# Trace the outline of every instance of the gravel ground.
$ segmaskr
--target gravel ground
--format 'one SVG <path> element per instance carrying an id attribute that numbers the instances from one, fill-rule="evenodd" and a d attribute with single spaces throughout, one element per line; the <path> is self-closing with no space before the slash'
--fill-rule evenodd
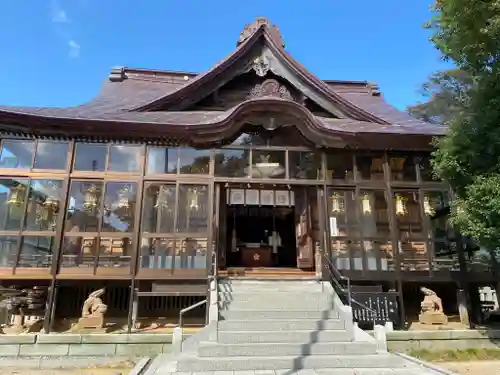
<path id="1" fill-rule="evenodd" d="M 468 362 L 452 362 L 436 363 L 441 367 L 446 368 L 457 373 L 461 375 L 500 375 L 500 361 L 470 361 Z"/>
<path id="2" fill-rule="evenodd" d="M 103 357 L 99 358 L 85 357 L 75 358 L 63 357 L 58 359 L 52 358 L 28 358 L 21 360 L 11 360 L 7 358 L 0 359 L 0 375 L 127 375 L 136 364 L 132 361 L 121 358 L 107 358 Z"/>
<path id="3" fill-rule="evenodd" d="M 131 368 L 115 368 L 107 369 L 103 368 L 101 369 L 87 369 L 83 370 L 75 369 L 45 370 L 36 370 L 32 369 L 28 370 L 14 370 L 10 369 L 4 370 L 0 369 L 0 375 L 124 375 L 128 374 L 131 370 Z"/>

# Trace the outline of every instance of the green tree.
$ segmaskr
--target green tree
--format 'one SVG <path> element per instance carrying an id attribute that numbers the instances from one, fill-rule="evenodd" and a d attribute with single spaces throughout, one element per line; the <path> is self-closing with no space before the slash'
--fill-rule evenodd
<path id="1" fill-rule="evenodd" d="M 450 123 L 452 119 L 466 107 L 469 101 L 469 92 L 473 83 L 472 77 L 466 72 L 460 69 L 451 69 L 449 70 L 435 73 L 429 77 L 428 81 L 422 85 L 421 92 L 422 96 L 426 98 L 426 102 L 421 103 L 408 107 L 408 112 L 413 116 L 422 120 L 435 124 L 446 124 Z"/>
<path id="2" fill-rule="evenodd" d="M 500 0 L 436 0 L 434 7 L 434 15 L 427 27 L 433 31 L 432 41 L 443 54 L 444 58 L 453 61 L 457 67 L 471 76 L 473 84 L 468 91 L 468 98 L 461 109 L 455 113 L 448 122 L 449 128 L 447 135 L 436 142 L 437 148 L 433 156 L 433 166 L 436 173 L 442 178 L 448 181 L 457 195 L 451 220 L 457 224 L 464 235 L 471 237 L 481 245 L 491 248 L 499 248 L 500 242 L 500 58 Z"/>

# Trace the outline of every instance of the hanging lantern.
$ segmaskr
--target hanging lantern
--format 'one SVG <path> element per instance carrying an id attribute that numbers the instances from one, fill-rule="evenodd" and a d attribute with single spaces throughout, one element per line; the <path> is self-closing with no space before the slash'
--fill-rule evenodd
<path id="1" fill-rule="evenodd" d="M 199 208 L 198 201 L 199 197 L 199 193 L 197 189 L 189 189 L 189 199 L 190 203 L 189 208 L 195 210 L 196 210 Z"/>
<path id="2" fill-rule="evenodd" d="M 365 215 L 370 215 L 372 212 L 371 204 L 369 195 L 365 193 L 362 198 L 361 201 L 362 209 L 362 213 Z"/>
<path id="3" fill-rule="evenodd" d="M 332 214 L 338 214 L 344 212 L 345 208 L 344 201 L 342 197 L 337 193 L 334 193 L 331 197 L 331 205 L 332 209 L 331 210 Z"/>
<path id="4" fill-rule="evenodd" d="M 6 202 L 9 206 L 20 207 L 24 204 L 25 200 L 25 187 L 21 184 L 11 187 L 10 199 Z"/>
<path id="5" fill-rule="evenodd" d="M 168 202 L 171 195 L 171 192 L 167 186 L 160 186 L 157 193 L 156 203 L 154 207 L 157 208 L 162 207 L 160 208 L 169 209 L 169 204 Z"/>
<path id="6" fill-rule="evenodd" d="M 433 216 L 435 214 L 435 210 L 432 206 L 430 201 L 430 197 L 426 195 L 427 196 L 424 196 L 423 206 L 424 208 L 424 213 L 429 216 Z"/>
<path id="7" fill-rule="evenodd" d="M 129 196 L 132 190 L 131 186 L 128 184 L 119 190 L 118 195 L 118 200 L 116 204 L 116 208 L 119 210 L 123 211 L 126 213 L 128 213 L 131 207 Z"/>
<path id="8" fill-rule="evenodd" d="M 395 201 L 396 209 L 396 215 L 401 216 L 403 216 L 407 214 L 406 199 L 402 196 L 398 194 L 397 196 L 396 194 L 396 203 Z"/>
<path id="9" fill-rule="evenodd" d="M 83 205 L 84 211 L 91 213 L 95 211 L 98 207 L 99 203 L 99 194 L 100 190 L 94 183 L 87 188 L 83 191 L 84 195 L 84 200 Z"/>
<path id="10" fill-rule="evenodd" d="M 56 225 L 57 214 L 59 211 L 59 200 L 52 196 L 48 196 L 45 200 L 41 205 L 40 209 L 37 213 L 37 217 L 36 219 L 38 223 L 46 223 L 49 229 L 54 229 Z"/>

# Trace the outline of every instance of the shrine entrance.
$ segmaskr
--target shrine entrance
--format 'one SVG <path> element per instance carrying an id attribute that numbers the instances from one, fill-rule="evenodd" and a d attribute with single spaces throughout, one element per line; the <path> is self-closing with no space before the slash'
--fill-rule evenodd
<path id="1" fill-rule="evenodd" d="M 315 261 L 314 256 L 314 235 L 312 213 L 313 208 L 311 203 L 316 201 L 315 188 L 301 187 L 302 186 L 250 184 L 238 185 L 216 185 L 216 198 L 219 202 L 217 248 L 219 268 L 243 268 L 248 269 L 265 268 L 314 270 Z"/>
<path id="2" fill-rule="evenodd" d="M 227 242 L 227 267 L 296 267 L 297 263 L 296 248 L 294 206 L 230 205 L 226 205 L 228 222 L 226 222 Z"/>

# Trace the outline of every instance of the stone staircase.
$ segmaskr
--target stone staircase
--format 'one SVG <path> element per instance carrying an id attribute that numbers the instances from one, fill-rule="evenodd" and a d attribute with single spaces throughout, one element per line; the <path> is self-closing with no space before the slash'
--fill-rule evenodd
<path id="1" fill-rule="evenodd" d="M 146 374 L 164 374 L 176 372 L 189 373 L 197 372 L 267 370 L 273 371 L 284 370 L 295 371 L 301 369 L 364 369 L 374 375 L 390 372 L 394 374 L 432 374 L 404 358 L 387 353 L 385 342 L 379 342 L 355 326 L 352 321 L 352 313 L 349 307 L 344 306 L 329 284 L 312 280 L 287 281 L 243 280 L 224 279 L 218 282 L 217 298 L 218 320 L 211 323 L 198 334 L 190 337 L 184 342 L 181 354 L 166 364 L 153 366 Z"/>

